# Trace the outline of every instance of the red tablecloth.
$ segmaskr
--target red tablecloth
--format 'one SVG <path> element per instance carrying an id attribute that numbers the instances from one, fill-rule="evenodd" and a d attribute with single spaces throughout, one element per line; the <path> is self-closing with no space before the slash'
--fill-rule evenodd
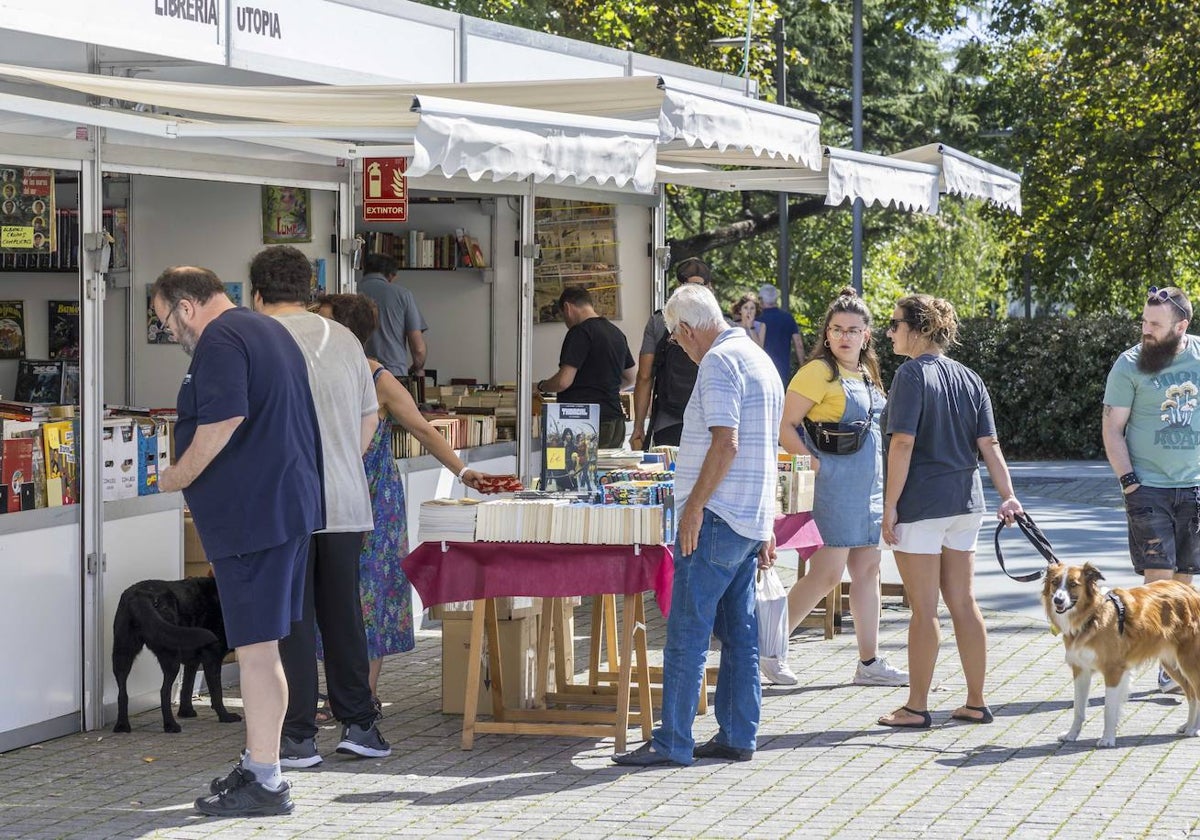
<path id="1" fill-rule="evenodd" d="M 807 560 L 819 549 L 823 546 L 823 541 L 816 524 L 809 511 L 795 514 L 776 516 L 774 527 L 777 549 L 796 549 L 803 560 Z"/>
<path id="2" fill-rule="evenodd" d="M 541 544 L 537 543 L 447 542 L 445 552 L 440 542 L 421 544 L 402 561 L 404 572 L 426 605 L 504 596 L 562 597 L 607 594 L 633 594 L 652 589 L 663 616 L 669 613 L 673 576 L 673 559 L 670 547 L 659 545 L 643 545 L 636 554 L 633 546 Z"/>

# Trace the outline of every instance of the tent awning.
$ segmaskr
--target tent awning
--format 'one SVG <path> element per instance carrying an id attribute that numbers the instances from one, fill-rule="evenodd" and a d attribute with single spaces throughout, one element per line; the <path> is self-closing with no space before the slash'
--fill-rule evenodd
<path id="1" fill-rule="evenodd" d="M 682 81 L 649 76 L 538 82 L 412 85 L 234 87 L 103 76 L 0 64 L 0 77 L 49 86 L 196 115 L 319 126 L 343 125 L 415 128 L 417 119 L 406 111 L 411 97 L 433 97 L 591 117 L 600 117 L 652 123 L 658 132 L 660 161 L 706 165 L 791 166 L 820 169 L 819 118 L 813 114 Z"/>
<path id="2" fill-rule="evenodd" d="M 1020 175 L 940 143 L 933 143 L 891 155 L 891 158 L 933 164 L 939 168 L 941 192 L 982 199 L 1020 214 L 1022 210 L 1020 190 L 1021 180 Z"/>
<path id="3" fill-rule="evenodd" d="M 291 124 L 278 122 L 206 121 L 137 113 L 0 93 L 0 109 L 24 115 L 63 119 L 169 140 L 180 138 L 248 139 L 262 144 L 273 144 L 329 159 L 374 154 L 401 154 L 414 156 L 409 172 L 415 177 L 438 171 L 448 177 L 463 173 L 474 180 L 510 181 L 531 178 L 540 183 L 612 185 L 645 193 L 653 190 L 657 128 L 647 123 L 436 98 L 391 95 L 389 112 L 403 112 L 403 117 L 382 125 L 365 123 Z M 118 93 L 106 77 L 71 75 L 102 79 L 106 97 Z"/>
<path id="4" fill-rule="evenodd" d="M 757 190 L 824 195 L 829 206 L 861 198 L 867 206 L 877 203 L 881 206 L 936 214 L 938 207 L 938 167 L 931 165 L 830 147 L 823 150 L 821 169 L 817 172 L 804 172 L 793 169 L 721 170 L 702 167 L 680 167 L 659 163 L 658 178 L 660 182 L 720 190 Z"/>

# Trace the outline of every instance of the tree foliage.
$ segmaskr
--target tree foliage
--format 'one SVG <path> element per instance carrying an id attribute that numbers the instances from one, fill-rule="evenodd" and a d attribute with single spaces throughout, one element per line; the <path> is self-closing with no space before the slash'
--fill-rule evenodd
<path id="1" fill-rule="evenodd" d="M 998 143 L 994 154 L 1007 156 L 1009 165 L 1023 169 L 1024 217 L 1008 222 L 1012 235 L 1029 251 L 1039 298 L 1050 301 L 1071 301 L 1079 312 L 1105 312 L 1136 306 L 1147 285 L 1177 285 L 1195 291 L 1200 281 L 1200 189 L 1198 117 L 1200 105 L 1200 6 L 1190 0 L 1144 0 L 1135 4 L 1119 0 L 1043 0 L 1008 0 L 998 5 L 992 26 L 996 41 L 975 46 L 976 69 L 989 83 L 976 90 L 977 111 L 1012 134 Z"/>
<path id="2" fill-rule="evenodd" d="M 970 4 L 938 0 L 864 0 L 864 149 L 885 154 L 939 140 L 969 151 L 977 151 L 974 78 L 961 74 L 938 38 L 960 25 Z M 645 0 L 441 0 L 433 3 L 462 13 L 730 73 L 741 72 L 742 49 L 709 46 L 710 39 L 745 35 L 749 1 L 654 2 Z M 971 310 L 1003 303 L 1006 284 L 997 278 L 997 216 L 952 206 L 939 221 L 872 207 L 866 214 L 864 287 L 888 309 L 893 292 L 935 288 Z M 769 99 L 775 96 L 772 32 L 777 16 L 783 15 L 787 48 L 787 101 L 790 106 L 816 113 L 822 120 L 822 140 L 830 145 L 851 146 L 851 4 L 814 0 L 791 0 L 783 3 L 755 0 L 749 73 Z M 700 255 L 713 266 L 722 296 L 729 298 L 778 277 L 778 199 L 774 192 L 727 193 L 669 187 L 669 242 L 674 260 Z M 850 280 L 850 207 L 829 208 L 822 197 L 794 195 L 789 202 L 790 264 L 795 310 L 804 325 L 817 322 L 832 295 Z"/>

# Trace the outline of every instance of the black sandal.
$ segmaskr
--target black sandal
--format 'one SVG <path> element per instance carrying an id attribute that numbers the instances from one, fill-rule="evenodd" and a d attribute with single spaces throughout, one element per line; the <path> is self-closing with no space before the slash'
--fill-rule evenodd
<path id="1" fill-rule="evenodd" d="M 980 713 L 979 717 L 956 713 L 951 714 L 951 719 L 974 724 L 990 724 L 994 722 L 994 717 L 992 712 L 988 706 L 975 706 L 963 704 L 962 708 L 972 711 Z"/>
<path id="2" fill-rule="evenodd" d="M 915 710 L 907 706 L 902 706 L 900 709 L 910 714 L 921 718 L 920 722 L 912 723 L 904 723 L 888 722 L 881 718 L 877 721 L 881 725 L 894 728 L 902 728 L 925 729 L 930 728 L 932 722 L 931 713 L 927 710 L 923 711 Z"/>
<path id="3" fill-rule="evenodd" d="M 328 723 L 335 720 L 327 696 L 323 694 L 318 694 L 318 706 L 315 715 L 315 722 L 318 724 Z"/>

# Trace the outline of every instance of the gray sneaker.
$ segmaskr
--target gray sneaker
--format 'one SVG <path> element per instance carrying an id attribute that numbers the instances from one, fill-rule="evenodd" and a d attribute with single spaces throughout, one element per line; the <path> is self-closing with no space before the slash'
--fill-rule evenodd
<path id="1" fill-rule="evenodd" d="M 1160 692 L 1168 694 L 1183 694 L 1183 689 L 1179 684 L 1167 674 L 1165 670 L 1160 666 L 1158 671 L 1157 682 L 1158 688 Z"/>
<path id="2" fill-rule="evenodd" d="M 336 748 L 337 753 L 355 755 L 368 758 L 381 758 L 391 755 L 391 747 L 381 734 L 376 724 L 372 723 L 369 727 L 364 727 L 357 724 L 348 724 L 343 727 L 342 738 Z"/>
<path id="3" fill-rule="evenodd" d="M 280 737 L 280 766 L 286 768 L 306 768 L 313 767 L 322 763 L 323 759 L 317 750 L 315 737 L 303 739 L 293 739 L 285 734 Z"/>

